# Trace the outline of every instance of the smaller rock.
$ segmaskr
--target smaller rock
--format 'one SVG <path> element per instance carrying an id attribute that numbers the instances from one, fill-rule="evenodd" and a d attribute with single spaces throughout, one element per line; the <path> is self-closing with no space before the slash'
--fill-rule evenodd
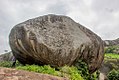
<path id="1" fill-rule="evenodd" d="M 0 61 L 12 61 L 13 55 L 11 51 L 0 55 Z"/>
<path id="2" fill-rule="evenodd" d="M 104 45 L 106 46 L 110 46 L 119 45 L 119 38 L 118 38 L 114 40 L 104 40 Z"/>

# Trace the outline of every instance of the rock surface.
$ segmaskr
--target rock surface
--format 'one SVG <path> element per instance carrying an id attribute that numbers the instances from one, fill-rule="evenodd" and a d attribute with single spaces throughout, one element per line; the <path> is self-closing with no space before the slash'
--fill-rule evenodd
<path id="1" fill-rule="evenodd" d="M 76 63 L 79 59 L 83 59 L 89 66 L 89 69 L 90 73 L 94 72 L 95 70 L 99 68 L 103 60 L 104 55 L 103 53 L 104 51 L 103 42 L 100 37 L 88 29 L 72 20 L 72 19 L 66 16 L 52 15 L 44 15 L 46 16 L 42 16 L 32 19 L 28 20 L 13 27 L 9 36 L 9 41 L 12 51 L 14 55 L 21 63 L 26 64 L 35 64 L 33 63 L 40 64 L 49 64 L 54 67 L 62 66 L 67 65 L 71 66 L 72 65 Z"/>
<path id="2" fill-rule="evenodd" d="M 13 56 L 12 52 L 6 52 L 8 53 L 1 54 L 0 57 L 0 61 L 12 61 Z"/>
<path id="3" fill-rule="evenodd" d="M 118 38 L 114 40 L 104 40 L 104 45 L 106 46 L 110 46 L 119 45 L 119 38 Z"/>
<path id="4" fill-rule="evenodd" d="M 8 68 L 1 68 L 0 66 L 0 80 L 70 80 L 67 78 L 63 78 L 59 77 L 46 74 L 42 74 L 38 73 L 25 71 L 21 70 L 12 69 Z"/>

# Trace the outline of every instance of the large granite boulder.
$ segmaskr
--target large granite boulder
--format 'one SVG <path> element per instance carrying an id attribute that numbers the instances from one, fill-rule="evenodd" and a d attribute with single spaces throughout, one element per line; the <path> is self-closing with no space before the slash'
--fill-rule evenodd
<path id="1" fill-rule="evenodd" d="M 103 42 L 100 37 L 99 37 L 94 33 L 88 29 L 72 20 L 72 19 L 66 16 L 52 15 L 44 15 L 46 16 L 42 16 L 32 19 L 28 20 L 13 27 L 9 36 L 9 41 L 12 51 L 14 55 L 21 63 L 26 64 L 49 64 L 54 67 L 57 67 L 67 65 L 71 66 L 72 65 L 76 63 L 80 59 L 82 59 L 88 64 L 90 73 L 91 73 L 98 69 L 100 66 L 103 60 L 104 55 L 103 51 Z"/>

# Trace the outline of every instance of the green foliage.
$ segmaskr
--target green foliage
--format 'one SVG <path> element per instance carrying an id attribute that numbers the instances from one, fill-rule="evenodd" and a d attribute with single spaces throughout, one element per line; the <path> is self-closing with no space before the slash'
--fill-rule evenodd
<path id="1" fill-rule="evenodd" d="M 113 49 L 114 50 L 116 49 L 113 47 L 107 47 L 109 48 L 105 48 L 105 53 L 113 53 Z"/>
<path id="2" fill-rule="evenodd" d="M 119 80 L 119 54 L 109 53 L 105 53 L 105 57 L 104 62 L 105 65 L 109 65 L 109 67 L 112 71 L 109 72 L 108 75 L 108 79 L 111 80 Z M 113 69 L 114 70 L 112 70 L 112 69 Z"/>
<path id="3" fill-rule="evenodd" d="M 96 73 L 92 74 L 89 74 L 87 66 L 84 62 L 80 61 L 74 66 L 68 67 L 70 66 L 59 67 L 57 71 L 56 69 L 51 67 L 48 65 L 41 66 L 35 65 L 28 65 L 24 66 L 17 61 L 16 64 L 16 69 L 24 70 L 31 71 L 39 73 L 50 74 L 51 75 L 63 77 L 67 77 L 71 80 L 96 80 L 97 76 L 97 74 Z M 1 61 L 0 66 L 5 67 L 6 67 L 10 68 L 12 64 L 12 62 L 4 61 L 6 62 L 2 62 Z"/>
<path id="4" fill-rule="evenodd" d="M 65 66 L 60 68 L 59 67 L 59 71 L 56 71 L 55 68 L 52 68 L 48 65 L 41 66 L 35 65 L 27 65 L 25 66 L 18 66 L 17 69 L 25 70 L 30 71 L 36 72 L 40 73 L 49 74 L 62 77 L 69 77 L 70 79 L 71 80 L 84 80 L 81 76 L 77 68 L 72 66 L 72 67 Z"/>
<path id="5" fill-rule="evenodd" d="M 12 62 L 8 61 L 1 61 L 0 63 L 0 67 L 6 67 L 10 68 L 12 64 Z"/>
<path id="6" fill-rule="evenodd" d="M 49 74 L 62 77 L 69 77 L 70 79 L 71 80 L 96 80 L 98 77 L 97 72 L 96 72 L 92 74 L 89 73 L 88 70 L 87 64 L 83 63 L 85 62 L 79 61 L 75 66 L 77 67 L 71 66 L 72 67 L 67 66 L 61 67 L 60 66 L 59 71 L 55 70 L 55 68 L 53 68 L 48 65 L 43 66 L 33 65 L 19 66 L 16 68 L 19 69 L 31 71 L 34 71 L 35 72 Z"/>
<path id="7" fill-rule="evenodd" d="M 98 71 L 94 72 L 96 73 L 90 74 L 88 69 L 88 65 L 81 60 L 78 60 L 78 61 L 75 65 L 83 78 L 86 80 L 97 80 L 98 76 L 99 76 Z"/>
<path id="8" fill-rule="evenodd" d="M 119 55 L 117 54 L 110 53 L 106 53 L 105 56 L 104 60 L 104 64 L 109 66 L 110 69 L 114 69 L 118 70 L 119 68 Z"/>
<path id="9" fill-rule="evenodd" d="M 105 58 L 107 58 L 110 59 L 108 58 L 115 59 L 119 59 L 119 54 L 109 53 L 105 53 Z"/>
<path id="10" fill-rule="evenodd" d="M 117 71 L 118 70 L 113 70 L 109 72 L 108 77 L 109 80 L 119 80 L 119 70 Z"/>
<path id="11" fill-rule="evenodd" d="M 0 67 L 4 67 L 11 68 L 13 63 L 12 61 L 0 61 Z M 22 64 L 17 61 L 16 62 L 15 66 L 22 66 Z"/>
<path id="12" fill-rule="evenodd" d="M 108 46 L 110 47 L 105 47 L 105 53 L 115 53 L 119 52 L 119 46 Z"/>
<path id="13" fill-rule="evenodd" d="M 41 73 L 54 75 L 57 76 L 58 74 L 56 70 L 55 72 L 55 68 L 52 68 L 48 65 L 41 66 L 35 65 L 28 65 L 24 66 L 18 66 L 17 69 L 20 69 L 30 71 Z"/>
<path id="14" fill-rule="evenodd" d="M 63 77 L 65 75 L 69 75 L 70 79 L 73 80 L 84 80 L 82 76 L 81 78 L 81 75 L 79 71 L 76 67 L 72 66 L 71 67 L 67 66 L 65 66 L 61 68 L 60 71 L 63 75 L 64 73 Z"/>

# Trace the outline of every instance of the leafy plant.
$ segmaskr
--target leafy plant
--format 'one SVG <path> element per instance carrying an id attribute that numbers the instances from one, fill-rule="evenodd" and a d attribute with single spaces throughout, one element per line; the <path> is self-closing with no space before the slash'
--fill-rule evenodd
<path id="1" fill-rule="evenodd" d="M 76 67 L 72 66 L 71 67 L 67 66 L 65 66 L 61 68 L 60 71 L 61 72 L 64 74 L 63 77 L 65 74 L 69 75 L 70 79 L 73 80 L 84 80 L 79 71 Z"/>
<path id="2" fill-rule="evenodd" d="M 107 58 L 110 59 L 108 58 L 115 59 L 119 59 L 119 54 L 109 53 L 105 53 L 105 58 Z"/>
<path id="3" fill-rule="evenodd" d="M 83 78 L 86 80 L 97 80 L 97 79 L 99 75 L 98 73 L 97 75 L 98 71 L 94 72 L 96 73 L 91 74 L 89 73 L 88 66 L 86 63 L 81 60 L 78 60 L 76 64 L 75 65 Z"/>
<path id="4" fill-rule="evenodd" d="M 110 47 L 105 47 L 105 53 L 115 53 L 119 54 L 119 46 L 108 46 Z"/>
<path id="5" fill-rule="evenodd" d="M 119 69 L 118 71 L 114 70 L 113 70 L 109 72 L 108 77 L 109 80 L 119 80 Z"/>
<path id="6" fill-rule="evenodd" d="M 18 66 L 17 69 L 19 69 L 31 71 L 40 73 L 44 73 L 53 75 L 57 76 L 58 74 L 55 70 L 55 68 L 52 68 L 48 65 L 41 66 L 35 65 L 28 65 L 24 66 Z"/>
<path id="7" fill-rule="evenodd" d="M 77 68 L 73 66 L 72 67 L 66 66 L 59 68 L 59 71 L 55 70 L 55 68 L 53 68 L 48 65 L 41 66 L 35 65 L 28 65 L 24 66 L 18 66 L 17 69 L 26 70 L 35 72 L 49 74 L 62 77 L 69 77 L 70 79 L 71 80 L 84 80 L 81 76 Z"/>
<path id="8" fill-rule="evenodd" d="M 12 61 L 0 61 L 0 67 L 4 67 L 11 68 L 13 63 Z M 24 66 L 18 61 L 17 60 L 15 65 L 16 67 L 19 66 Z"/>
<path id="9" fill-rule="evenodd" d="M 8 61 L 1 61 L 0 63 L 0 67 L 6 67 L 10 68 L 12 64 L 12 62 Z"/>

